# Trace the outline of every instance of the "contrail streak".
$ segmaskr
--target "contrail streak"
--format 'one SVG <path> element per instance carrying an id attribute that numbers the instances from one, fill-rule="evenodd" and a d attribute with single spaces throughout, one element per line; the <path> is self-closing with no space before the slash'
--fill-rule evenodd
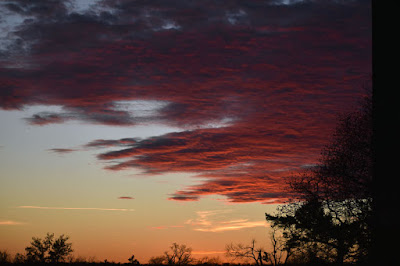
<path id="1" fill-rule="evenodd" d="M 127 209 L 109 208 L 89 208 L 71 207 L 53 207 L 35 206 L 19 206 L 16 208 L 33 209 L 40 209 L 59 210 L 89 210 L 108 211 L 121 211 L 130 212 L 135 210 L 133 209 Z"/>

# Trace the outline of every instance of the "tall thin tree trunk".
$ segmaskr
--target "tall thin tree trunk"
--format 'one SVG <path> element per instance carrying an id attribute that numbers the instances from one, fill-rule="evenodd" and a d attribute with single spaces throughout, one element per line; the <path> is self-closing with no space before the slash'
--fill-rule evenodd
<path id="1" fill-rule="evenodd" d="M 338 242 L 337 251 L 336 264 L 338 265 L 342 265 L 344 264 L 344 260 L 345 252 L 346 251 L 344 245 L 344 241 L 343 239 L 339 239 Z"/>

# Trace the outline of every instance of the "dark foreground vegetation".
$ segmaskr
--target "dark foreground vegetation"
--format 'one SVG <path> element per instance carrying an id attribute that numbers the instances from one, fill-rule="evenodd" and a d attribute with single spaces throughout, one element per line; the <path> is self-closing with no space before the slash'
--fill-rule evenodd
<path id="1" fill-rule="evenodd" d="M 367 263 L 372 260 L 373 252 L 374 215 L 373 162 L 372 141 L 373 137 L 372 124 L 372 102 L 370 98 L 365 98 L 358 110 L 341 116 L 330 142 L 322 151 L 320 160 L 317 165 L 289 178 L 288 182 L 293 201 L 280 207 L 275 215 L 266 214 L 266 219 L 271 223 L 273 228 L 282 232 L 283 242 L 283 248 L 286 258 L 300 254 L 304 254 L 317 263 L 333 262 L 340 266 L 346 262 L 361 263 Z"/>
<path id="2" fill-rule="evenodd" d="M 372 143 L 372 97 L 366 97 L 359 108 L 353 112 L 340 115 L 336 129 L 329 143 L 322 151 L 320 160 L 318 164 L 288 178 L 288 191 L 292 196 L 292 200 L 286 204 L 279 207 L 274 214 L 266 214 L 266 219 L 271 225 L 270 238 L 272 249 L 268 250 L 258 247 L 254 239 L 247 244 L 239 243 L 226 245 L 226 257 L 232 261 L 246 263 L 224 263 L 218 258 L 208 258 L 194 259 L 190 247 L 174 243 L 160 256 L 151 257 L 146 265 L 255 265 L 259 266 L 266 265 L 372 265 L 374 231 L 374 201 L 372 173 L 373 156 Z M 25 248 L 25 254 L 17 254 L 13 257 L 5 251 L 0 252 L 0 264 L 24 265 L 28 264 L 43 265 L 57 264 L 90 265 L 101 265 L 122 264 L 106 261 L 101 262 L 72 257 L 72 244 L 68 242 L 69 237 L 62 235 L 56 239 L 53 234 L 49 234 L 43 239 L 33 237 L 30 246 Z M 132 254 L 123 265 L 141 264 Z"/>

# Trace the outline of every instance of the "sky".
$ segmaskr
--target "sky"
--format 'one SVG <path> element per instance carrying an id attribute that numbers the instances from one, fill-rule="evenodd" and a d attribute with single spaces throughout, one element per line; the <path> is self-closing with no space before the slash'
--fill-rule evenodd
<path id="1" fill-rule="evenodd" d="M 22 253 L 33 236 L 44 237 L 47 232 L 69 235 L 76 255 L 124 263 L 134 253 L 141 263 L 161 254 L 174 242 L 191 246 L 196 256 L 223 256 L 225 245 L 231 243 L 248 243 L 254 238 L 260 246 L 268 247 L 268 227 L 264 215 L 291 198 L 285 184 L 285 178 L 316 164 L 322 148 L 328 143 L 339 113 L 351 110 L 369 86 L 372 71 L 371 54 L 371 2 L 363 0 L 234 0 L 230 1 L 192 0 L 183 1 L 73 0 L 3 0 L 0 6 L 0 249 Z"/>

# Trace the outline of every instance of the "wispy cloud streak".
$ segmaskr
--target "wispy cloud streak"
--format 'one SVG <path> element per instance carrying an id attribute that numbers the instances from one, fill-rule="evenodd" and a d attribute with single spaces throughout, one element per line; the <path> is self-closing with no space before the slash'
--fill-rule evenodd
<path id="1" fill-rule="evenodd" d="M 204 228 L 197 228 L 193 229 L 196 231 L 209 232 L 215 232 L 232 231 L 244 229 L 248 228 L 261 227 L 266 227 L 266 222 L 264 221 L 251 221 L 245 220 L 241 222 L 229 222 L 229 224 L 226 224 L 226 222 L 220 222 L 208 227 Z"/>
<path id="2" fill-rule="evenodd" d="M 94 208 L 70 207 L 54 207 L 36 206 L 19 206 L 16 208 L 27 209 L 36 209 L 55 210 L 85 210 L 104 211 L 115 211 L 130 212 L 134 211 L 134 209 L 130 209 L 112 208 Z"/>
<path id="3" fill-rule="evenodd" d="M 3 220 L 1 221 L 0 219 L 0 226 L 3 225 L 12 225 L 10 226 L 17 225 L 22 225 L 26 223 L 20 222 L 9 220 Z"/>
<path id="4" fill-rule="evenodd" d="M 182 228 L 185 226 L 181 225 L 171 225 L 173 226 L 169 225 L 171 226 L 154 226 L 148 227 L 149 229 L 154 230 L 160 230 L 171 229 Z"/>
<path id="5" fill-rule="evenodd" d="M 207 232 L 219 232 L 240 230 L 248 228 L 263 227 L 267 226 L 266 221 L 251 221 L 247 219 L 240 219 L 226 220 L 224 214 L 230 213 L 230 210 L 215 210 L 213 211 L 200 211 L 196 212 L 197 216 L 196 218 L 187 220 L 185 223 L 190 226 L 196 231 Z"/>
<path id="6" fill-rule="evenodd" d="M 204 255 L 219 254 L 224 254 L 227 252 L 223 251 L 192 251 L 192 254 L 199 255 Z"/>

